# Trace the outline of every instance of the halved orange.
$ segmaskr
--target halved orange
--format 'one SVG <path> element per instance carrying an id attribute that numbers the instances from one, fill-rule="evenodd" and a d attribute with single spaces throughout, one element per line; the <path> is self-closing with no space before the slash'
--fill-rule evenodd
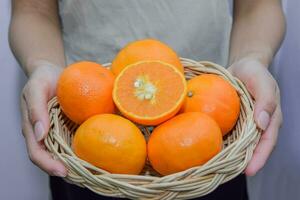
<path id="1" fill-rule="evenodd" d="M 117 77 L 114 84 L 113 95 L 113 99 L 120 112 L 129 119 L 137 123 L 145 125 L 157 125 L 174 116 L 179 110 L 183 103 L 187 90 L 186 81 L 182 73 L 177 68 L 170 64 L 161 61 L 151 60 L 146 61 L 141 61 L 127 66 Z"/>

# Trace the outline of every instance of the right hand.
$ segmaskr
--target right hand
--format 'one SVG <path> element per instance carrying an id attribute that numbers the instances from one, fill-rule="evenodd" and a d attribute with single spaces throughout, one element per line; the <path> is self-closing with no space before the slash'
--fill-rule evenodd
<path id="1" fill-rule="evenodd" d="M 22 132 L 25 137 L 28 155 L 31 161 L 40 168 L 46 172 L 50 175 L 55 176 L 65 177 L 67 174 L 67 170 L 65 166 L 59 161 L 54 159 L 46 150 L 43 140 L 48 132 L 49 128 L 49 118 L 47 108 L 47 104 L 50 99 L 55 96 L 56 92 L 56 84 L 59 76 L 62 70 L 62 68 L 53 65 L 47 62 L 40 62 L 33 72 L 30 74 L 29 79 L 22 91 L 21 100 L 22 126 Z"/>
<path id="2" fill-rule="evenodd" d="M 270 73 L 267 67 L 260 61 L 254 58 L 246 57 L 234 63 L 229 67 L 230 72 L 235 76 L 239 78 L 245 85 L 254 99 L 255 100 L 254 107 L 254 118 L 259 128 L 263 130 L 263 133 L 256 147 L 253 155 L 245 171 L 246 175 L 253 176 L 264 166 L 272 152 L 276 144 L 279 131 L 282 121 L 282 115 L 280 101 L 280 93 L 278 85 L 276 81 Z"/>

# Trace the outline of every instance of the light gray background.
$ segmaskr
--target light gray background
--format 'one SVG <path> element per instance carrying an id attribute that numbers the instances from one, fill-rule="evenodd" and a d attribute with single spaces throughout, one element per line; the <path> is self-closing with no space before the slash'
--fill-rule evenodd
<path id="1" fill-rule="evenodd" d="M 30 162 L 27 155 L 23 137 L 21 133 L 19 106 L 19 94 L 26 80 L 26 78 L 20 69 L 10 51 L 7 39 L 7 35 L 10 13 L 10 0 L 0 0 L 0 92 L 1 90 L 0 99 L 0 178 L 0 200 L 45 200 L 49 198 L 48 180 L 48 176 Z"/>
<path id="2" fill-rule="evenodd" d="M 0 200 L 45 200 L 49 198 L 48 179 L 47 175 L 32 164 L 29 160 L 27 155 L 23 137 L 21 133 L 19 106 L 19 94 L 26 80 L 26 78 L 20 69 L 9 49 L 7 38 L 7 32 L 10 14 L 10 0 L 0 0 L 0 85 L 0 135 L 2 136 L 0 139 L 0 150 L 1 154 L 0 163 Z M 289 51 L 290 47 L 295 48 L 295 45 L 300 45 L 299 36 L 300 30 L 299 21 L 294 19 L 299 19 L 300 15 L 297 8 L 294 9 L 289 9 L 287 14 L 289 22 L 293 20 L 295 24 L 289 23 L 289 26 L 297 26 L 297 28 L 292 29 L 293 34 L 288 34 L 288 36 L 294 36 L 293 38 L 294 42 L 287 43 L 287 41 L 291 41 L 291 38 L 286 39 L 281 53 L 277 56 L 276 63 L 286 63 L 292 65 L 300 62 L 299 55 L 289 56 L 293 58 L 294 62 L 284 62 L 283 53 Z M 285 7 L 289 7 L 285 4 L 292 4 L 299 0 L 284 1 Z M 257 194 L 253 194 L 249 196 L 253 199 L 259 199 Z"/>

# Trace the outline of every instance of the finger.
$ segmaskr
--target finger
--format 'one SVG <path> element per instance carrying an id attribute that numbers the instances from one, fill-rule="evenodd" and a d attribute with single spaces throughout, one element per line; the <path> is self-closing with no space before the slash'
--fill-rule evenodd
<path id="1" fill-rule="evenodd" d="M 275 81 L 269 73 L 266 77 L 266 75 L 258 75 L 255 79 L 255 80 L 251 82 L 251 92 L 255 100 L 254 115 L 255 120 L 257 124 L 262 130 L 266 130 L 270 122 L 271 117 L 273 114 L 276 108 L 277 102 L 277 85 Z"/>
<path id="2" fill-rule="evenodd" d="M 49 127 L 49 117 L 47 107 L 47 102 L 49 98 L 49 95 L 47 91 L 49 90 L 47 84 L 40 82 L 34 81 L 30 81 L 27 86 L 26 88 L 25 86 L 23 93 L 24 99 L 26 103 L 28 111 L 28 116 L 31 124 L 32 124 L 34 132 L 35 137 L 37 141 L 41 141 L 46 135 L 48 131 Z"/>
<path id="3" fill-rule="evenodd" d="M 250 176 L 254 176 L 265 164 L 273 149 L 276 143 L 279 129 L 281 125 L 282 121 L 282 116 L 280 106 L 278 106 L 275 111 L 273 115 L 269 126 L 266 131 L 262 134 L 261 138 L 255 150 L 252 158 L 247 167 L 245 171 L 246 175 Z"/>
<path id="4" fill-rule="evenodd" d="M 65 166 L 59 161 L 58 160 L 54 160 L 51 156 L 35 138 L 33 134 L 33 130 L 30 121 L 28 117 L 28 111 L 26 108 L 26 103 L 24 99 L 22 97 L 21 101 L 22 121 L 22 131 L 26 141 L 26 144 L 29 157 L 31 161 L 47 173 L 51 175 L 57 176 L 64 177 L 67 175 L 67 170 Z"/>

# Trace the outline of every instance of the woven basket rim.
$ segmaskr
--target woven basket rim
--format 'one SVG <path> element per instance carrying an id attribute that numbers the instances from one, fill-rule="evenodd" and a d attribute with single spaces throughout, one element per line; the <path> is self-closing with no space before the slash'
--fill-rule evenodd
<path id="1" fill-rule="evenodd" d="M 245 168 L 250 160 L 256 145 L 260 137 L 260 132 L 255 123 L 253 117 L 253 101 L 249 93 L 241 81 L 231 75 L 224 67 L 209 61 L 196 61 L 185 58 L 180 59 L 185 68 L 185 75 L 187 79 L 200 74 L 207 73 L 211 73 L 219 75 L 226 79 L 237 91 L 241 100 L 241 112 L 235 128 L 224 140 L 224 147 L 222 151 L 202 166 L 197 166 L 181 172 L 165 176 L 135 175 L 113 174 L 98 168 L 78 158 L 73 152 L 71 147 L 72 133 L 76 130 L 77 126 L 64 116 L 55 97 L 49 101 L 48 108 L 50 119 L 50 126 L 49 133 L 44 141 L 47 150 L 57 159 L 63 162 L 67 167 L 69 171 L 66 180 L 72 183 L 89 189 L 99 194 L 108 196 L 132 198 L 133 199 L 186 199 L 199 197 L 209 193 L 222 184 L 232 179 L 241 173 Z M 110 66 L 109 62 L 103 66 Z M 148 131 L 143 129 L 143 132 Z"/>

